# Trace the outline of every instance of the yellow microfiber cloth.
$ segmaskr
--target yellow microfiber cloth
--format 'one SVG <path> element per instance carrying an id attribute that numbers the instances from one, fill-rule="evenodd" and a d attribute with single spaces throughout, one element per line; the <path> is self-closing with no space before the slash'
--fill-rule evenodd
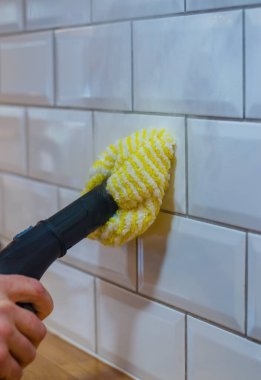
<path id="1" fill-rule="evenodd" d="M 106 189 L 112 196 L 119 208 L 115 214 L 102 226 L 88 236 L 88 238 L 97 239 L 105 245 L 116 246 L 121 245 L 141 234 L 153 223 L 159 212 L 165 192 L 169 183 L 171 162 L 174 160 L 174 151 L 175 145 L 173 139 L 167 131 L 155 129 L 149 131 L 144 129 L 133 134 L 125 138 L 120 139 L 114 144 L 109 146 L 98 158 L 91 168 L 89 180 L 86 185 L 84 193 L 89 191 L 106 180 Z"/>

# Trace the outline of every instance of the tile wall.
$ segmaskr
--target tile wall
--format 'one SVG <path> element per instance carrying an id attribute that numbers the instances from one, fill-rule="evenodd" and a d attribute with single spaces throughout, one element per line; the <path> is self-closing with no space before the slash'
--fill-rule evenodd
<path id="1" fill-rule="evenodd" d="M 97 242 L 86 240 L 74 247 L 61 261 L 54 263 L 42 280 L 54 297 L 55 309 L 47 321 L 49 328 L 81 348 L 95 354 L 137 378 L 145 380 L 259 380 L 261 371 L 261 142 L 261 56 L 260 49 L 261 27 L 261 0 L 48 0 L 0 0 L 0 240 L 4 245 L 20 230 L 52 214 L 77 198 L 87 178 L 88 170 L 95 157 L 110 143 L 141 128 L 166 128 L 176 140 L 177 164 L 157 221 L 142 237 L 119 248 L 106 248 Z"/>

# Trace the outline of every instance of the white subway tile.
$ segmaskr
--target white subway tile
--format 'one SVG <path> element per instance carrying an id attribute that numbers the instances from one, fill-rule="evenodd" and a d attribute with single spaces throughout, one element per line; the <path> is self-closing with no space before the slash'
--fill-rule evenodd
<path id="1" fill-rule="evenodd" d="M 160 214 L 156 222 L 143 236 L 140 240 L 139 249 L 139 289 L 141 293 L 160 300 L 172 305 L 239 331 L 244 332 L 245 290 L 245 234 L 240 232 L 180 217 L 164 214 Z"/>
<path id="2" fill-rule="evenodd" d="M 226 121 L 226 122 L 206 120 L 188 120 L 188 153 L 189 183 L 189 210 L 190 214 L 243 227 L 256 230 L 261 230 L 261 204 L 260 199 L 261 183 L 258 179 L 260 175 L 261 149 L 261 124 Z"/>
<path id="3" fill-rule="evenodd" d="M 255 380 L 260 380 L 261 362 L 261 346 L 226 331 L 189 317 L 188 320 L 188 380 L 244 380 L 248 379 Z"/>
<path id="4" fill-rule="evenodd" d="M 125 287 L 135 290 L 136 288 L 136 242 L 134 240 L 120 247 L 106 247 L 96 241 L 89 239 L 84 239 L 68 251 L 68 253 L 64 256 L 62 260 L 67 263 L 79 268 L 79 269 L 84 270 Z M 79 197 L 78 193 L 74 191 L 66 189 L 59 189 L 60 199 L 60 207 L 63 208 Z"/>
<path id="5" fill-rule="evenodd" d="M 52 313 L 46 320 L 47 327 L 56 333 L 87 349 L 95 350 L 95 331 L 94 308 L 94 279 L 87 274 L 69 267 L 63 263 L 55 262 L 48 270 L 43 277 L 42 281 L 44 285 L 48 290 L 52 297 L 54 302 L 54 309 Z"/>
<path id="6" fill-rule="evenodd" d="M 248 243 L 248 307 L 248 335 L 256 339 L 261 340 L 261 301 L 260 297 L 261 283 L 261 275 L 260 277 L 261 269 L 261 236 L 259 235 L 249 234 Z"/>
<path id="7" fill-rule="evenodd" d="M 6 102 L 14 103 L 46 105 L 53 104 L 53 38 L 51 32 L 42 32 L 40 33 L 28 34 L 2 38 L 0 40 L 0 79 L 1 87 L 0 100 Z"/>
<path id="8" fill-rule="evenodd" d="M 206 9 L 222 8 L 236 6 L 245 5 L 260 4 L 261 2 L 260 0 L 186 0 L 187 2 L 187 11 L 197 10 Z"/>
<path id="9" fill-rule="evenodd" d="M 129 23 L 117 23 L 115 24 L 103 25 L 60 31 L 56 33 L 57 43 L 57 100 L 59 105 L 69 105 L 90 108 L 131 110 L 131 31 Z"/>
<path id="10" fill-rule="evenodd" d="M 33 225 L 37 222 L 50 216 L 58 210 L 57 190 L 54 186 L 10 175 L 4 175 L 3 178 L 4 204 L 4 237 L 11 238 L 16 234 L 31 225 Z"/>
<path id="11" fill-rule="evenodd" d="M 26 174 L 27 169 L 26 156 L 26 134 L 25 127 L 24 110 L 20 108 L 10 107 L 0 107 L 0 167 L 2 170 L 9 171 L 21 174 Z"/>
<path id="12" fill-rule="evenodd" d="M 48 28 L 60 26 L 64 26 L 82 24 L 90 22 L 90 0 L 74 0 L 72 5 L 72 0 L 26 0 L 26 23 L 27 29 Z"/>
<path id="13" fill-rule="evenodd" d="M 250 118 L 261 118 L 261 76 L 260 71 L 261 59 L 261 55 L 259 47 L 259 43 L 261 36 L 261 9 L 253 9 L 245 11 L 246 47 L 246 116 Z"/>
<path id="14" fill-rule="evenodd" d="M 82 189 L 86 181 L 87 175 L 92 162 L 93 146 L 91 113 L 80 111 L 61 110 L 33 109 L 28 110 L 29 130 L 29 174 L 33 177 L 66 186 Z"/>
<path id="15" fill-rule="evenodd" d="M 140 21 L 134 22 L 134 109 L 141 111 L 154 111 L 203 115 L 242 117 L 242 11 L 236 11 L 232 12 L 207 13 L 200 15 L 181 16 L 163 19 Z"/>
<path id="16" fill-rule="evenodd" d="M 1 0 L 0 5 L 0 33 L 10 32 L 17 31 L 21 30 L 23 27 L 23 0 Z"/>
<path id="17" fill-rule="evenodd" d="M 169 188 L 164 198 L 162 208 L 169 211 L 176 211 L 182 213 L 186 213 L 186 200 L 185 177 L 185 131 L 184 118 L 177 117 L 146 115 L 131 114 L 109 113 L 102 113 L 96 112 L 94 120 L 95 152 L 96 155 L 100 153 L 106 148 L 108 144 L 114 143 L 118 138 L 126 136 L 136 131 L 144 128 L 148 129 L 155 128 L 159 129 L 163 128 L 170 132 L 176 142 L 176 149 L 175 153 L 177 162 L 175 170 L 172 168 Z M 106 133 L 106 139 L 103 137 Z"/>
<path id="18" fill-rule="evenodd" d="M 0 236 L 0 251 L 7 246 L 10 242 L 9 240 L 5 238 Z"/>
<path id="19" fill-rule="evenodd" d="M 185 376 L 184 315 L 166 307 L 147 300 L 111 285 L 98 281 L 97 284 L 97 302 L 98 320 L 97 324 L 98 332 L 98 354 L 118 366 L 130 373 L 144 380 L 161 380 L 166 379 L 184 380 Z"/>
<path id="20" fill-rule="evenodd" d="M 114 20 L 117 19 L 138 17 L 145 16 L 152 16 L 184 11 L 184 4 L 183 0 L 123 0 L 93 0 L 93 17 L 94 21 Z"/>

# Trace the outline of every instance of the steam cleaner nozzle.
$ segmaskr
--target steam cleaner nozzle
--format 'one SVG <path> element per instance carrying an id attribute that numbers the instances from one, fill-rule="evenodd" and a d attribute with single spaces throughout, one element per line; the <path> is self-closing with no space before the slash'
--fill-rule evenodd
<path id="1" fill-rule="evenodd" d="M 110 145 L 98 158 L 91 169 L 90 177 L 83 195 L 77 200 L 54 215 L 17 235 L 9 245 L 0 252 L 0 274 L 20 274 L 40 279 L 43 274 L 53 261 L 65 254 L 67 250 L 88 235 L 91 239 L 96 239 L 106 245 L 121 245 L 141 234 L 153 223 L 160 209 L 163 197 L 168 185 L 171 163 L 174 158 L 174 143 L 172 137 L 164 130 L 154 129 L 150 131 L 141 130 L 123 139 L 119 139 L 114 145 Z"/>

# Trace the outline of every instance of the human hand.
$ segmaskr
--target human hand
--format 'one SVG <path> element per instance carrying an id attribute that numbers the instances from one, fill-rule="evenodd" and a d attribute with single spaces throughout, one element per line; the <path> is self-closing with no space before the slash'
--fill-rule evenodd
<path id="1" fill-rule="evenodd" d="M 41 321 L 50 314 L 53 308 L 53 303 L 51 297 L 39 281 L 31 278 L 19 275 L 0 275 L 0 379 L 7 380 L 19 380 L 22 376 L 23 368 L 33 361 L 36 355 L 36 349 L 46 334 L 46 328 Z M 37 315 L 16 305 L 17 302 L 28 303 L 32 303 L 36 311 Z"/>

